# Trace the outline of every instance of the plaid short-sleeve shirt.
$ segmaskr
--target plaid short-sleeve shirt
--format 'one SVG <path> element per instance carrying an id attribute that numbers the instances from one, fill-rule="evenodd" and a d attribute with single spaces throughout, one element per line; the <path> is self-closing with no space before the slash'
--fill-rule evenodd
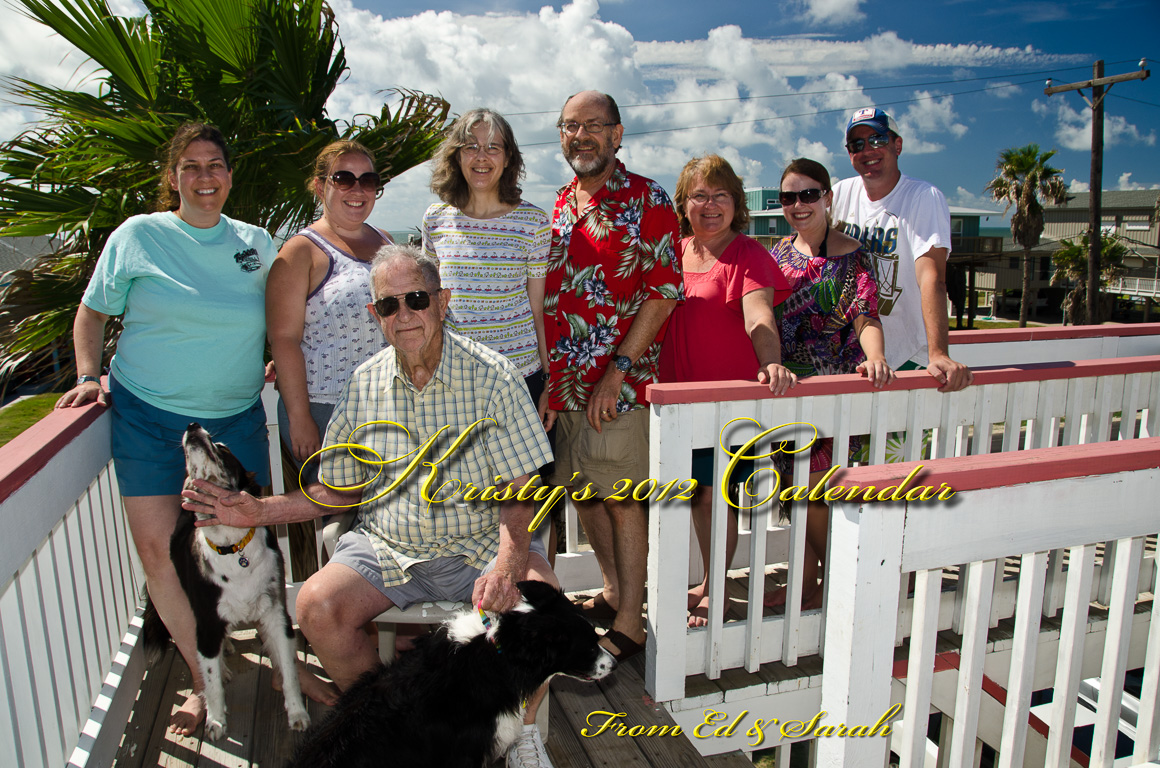
<path id="1" fill-rule="evenodd" d="M 550 406 L 557 410 L 584 410 L 592 388 L 601 377 L 644 301 L 651 299 L 683 299 L 683 286 L 679 262 L 674 255 L 680 227 L 669 195 L 654 181 L 628 172 L 620 162 L 609 179 L 583 210 L 578 210 L 575 179 L 559 191 L 554 211 L 544 307 L 550 366 Z M 657 365 L 667 320 L 653 342 L 629 370 L 621 386 L 616 410 L 622 412 L 645 407 L 645 386 L 658 381 Z"/>
<path id="2" fill-rule="evenodd" d="M 366 533 L 375 548 L 386 587 L 407 582 L 406 569 L 414 563 L 446 556 L 464 556 L 471 567 L 483 568 L 498 552 L 500 503 L 464 498 L 469 483 L 481 490 L 531 473 L 552 460 L 550 446 L 522 378 L 506 357 L 452 331 L 444 330 L 442 358 L 429 383 L 418 391 L 400 368 L 393 347 L 383 350 L 355 369 L 327 428 L 325 446 L 351 442 L 375 451 L 355 450 L 362 459 L 386 462 L 377 477 L 378 465 L 357 460 L 345 447 L 328 451 L 322 455 L 320 478 L 336 488 L 369 483 L 362 491 L 363 502 L 355 529 Z"/>

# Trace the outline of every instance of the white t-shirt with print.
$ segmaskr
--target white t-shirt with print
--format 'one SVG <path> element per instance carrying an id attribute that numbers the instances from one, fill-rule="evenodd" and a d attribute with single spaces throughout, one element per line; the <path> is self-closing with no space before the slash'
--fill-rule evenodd
<path id="1" fill-rule="evenodd" d="M 919 289 L 916 278 L 915 261 L 933 248 L 951 249 L 949 208 L 944 195 L 930 183 L 902 174 L 898 183 L 887 196 L 877 201 L 869 201 L 861 177 L 846 178 L 834 185 L 832 215 L 835 225 L 843 224 L 845 233 L 859 240 L 867 253 L 873 255 L 879 289 L 879 312 L 883 326 L 887 362 L 894 369 L 911 359 L 924 367 L 928 361 L 928 350 Z"/>

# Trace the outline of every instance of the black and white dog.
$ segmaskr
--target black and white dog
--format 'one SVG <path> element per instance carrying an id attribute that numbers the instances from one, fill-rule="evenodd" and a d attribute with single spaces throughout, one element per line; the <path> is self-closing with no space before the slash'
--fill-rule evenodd
<path id="1" fill-rule="evenodd" d="M 562 592 L 543 582 L 525 581 L 518 584 L 524 599 L 514 610 L 488 619 L 488 627 L 478 611 L 466 611 L 442 624 L 433 634 L 418 639 L 413 649 L 388 666 L 368 671 L 344 694 L 329 717 L 309 731 L 290 765 L 300 768 L 358 768 L 391 764 L 411 768 L 481 768 L 505 753 L 520 734 L 524 701 L 552 676 L 559 673 L 591 682 L 604 677 L 615 667 L 614 657 L 600 646 L 592 625 Z"/>
<path id="2" fill-rule="evenodd" d="M 294 634 L 286 607 L 283 558 L 273 531 L 267 528 L 235 528 L 222 525 L 196 528 L 195 517 L 207 517 L 201 513 L 185 513 L 180 516 L 170 542 L 170 553 L 179 579 L 188 597 L 196 621 L 197 659 L 205 687 L 206 715 L 206 736 L 215 740 L 226 734 L 226 713 L 222 657 L 228 634 L 236 624 L 255 621 L 273 663 L 281 676 L 285 703 L 291 729 L 304 731 L 310 724 L 297 677 Z M 259 493 L 253 477 L 224 443 L 214 443 L 206 429 L 192 422 L 183 437 L 188 489 L 192 479 L 203 479 L 229 490 Z M 169 635 L 163 626 L 151 626 L 148 612 L 144 632 L 148 646 Z"/>

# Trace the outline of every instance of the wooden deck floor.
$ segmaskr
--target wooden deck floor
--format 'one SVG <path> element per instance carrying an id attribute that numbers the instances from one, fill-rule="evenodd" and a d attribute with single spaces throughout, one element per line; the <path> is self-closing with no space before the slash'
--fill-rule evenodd
<path id="1" fill-rule="evenodd" d="M 190 691 L 190 673 L 173 646 L 146 674 L 114 764 L 120 768 L 193 768 L 276 768 L 287 763 L 301 735 L 288 730 L 281 694 L 271 688 L 272 668 L 253 630 L 235 634 L 235 652 L 230 661 L 234 676 L 227 686 L 228 736 L 216 742 L 202 739 L 200 734 L 181 738 L 167 731 L 168 717 Z M 583 737 L 590 712 L 626 712 L 625 722 L 630 725 L 674 725 L 664 708 L 649 701 L 643 687 L 643 655 L 618 667 L 607 679 L 594 684 L 558 677 L 551 688 L 550 727 L 547 746 L 555 768 L 683 766 L 752 766 L 741 753 L 704 759 L 684 736 L 622 737 L 606 732 L 594 737 Z M 311 717 L 318 721 L 330 708 L 308 701 Z M 592 718 L 596 724 L 605 718 Z"/>

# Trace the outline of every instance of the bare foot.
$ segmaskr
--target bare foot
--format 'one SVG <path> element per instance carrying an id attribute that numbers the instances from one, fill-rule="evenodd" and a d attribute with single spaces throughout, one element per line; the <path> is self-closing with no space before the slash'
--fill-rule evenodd
<path id="1" fill-rule="evenodd" d="M 184 704 L 172 713 L 168 728 L 169 732 L 173 733 L 179 736 L 189 736 L 195 733 L 206 717 L 206 707 L 204 698 L 201 694 L 191 693 L 187 698 Z"/>
<path id="2" fill-rule="evenodd" d="M 301 692 L 315 702 L 329 706 L 336 705 L 341 692 L 333 683 L 317 677 L 301 659 L 296 659 L 296 666 Z M 272 680 L 272 686 L 274 690 L 281 692 L 282 688 L 281 676 L 275 668 Z"/>
<path id="3" fill-rule="evenodd" d="M 706 596 L 707 588 L 707 583 L 704 581 L 696 586 L 688 590 L 687 608 L 690 612 L 694 611 Z"/>
<path id="4" fill-rule="evenodd" d="M 801 606 L 801 610 L 819 609 L 822 607 L 823 593 L 822 585 L 818 583 L 805 585 Z M 765 595 L 763 602 L 764 608 L 783 609 L 786 603 L 787 587 L 783 586 Z"/>

